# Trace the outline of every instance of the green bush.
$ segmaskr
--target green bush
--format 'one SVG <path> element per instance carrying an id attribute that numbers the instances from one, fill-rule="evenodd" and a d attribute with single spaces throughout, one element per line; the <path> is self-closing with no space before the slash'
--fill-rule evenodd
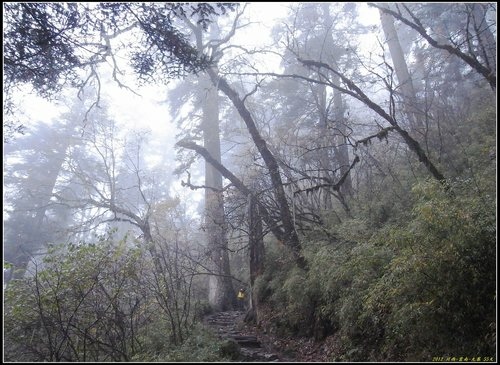
<path id="1" fill-rule="evenodd" d="M 406 221 L 393 221 L 370 234 L 368 226 L 358 219 L 346 220 L 336 230 L 336 241 L 309 241 L 304 252 L 311 268 L 306 272 L 291 265 L 276 265 L 280 258 L 276 251 L 269 250 L 265 273 L 257 280 L 256 289 L 260 300 L 269 303 L 274 310 L 274 323 L 279 333 L 323 337 L 335 333 L 341 344 L 331 360 L 366 361 L 431 361 L 434 356 L 493 356 L 495 347 L 495 323 L 496 218 L 494 201 L 485 201 L 486 192 L 478 190 L 470 179 L 450 183 L 447 188 L 438 182 L 430 181 L 417 184 L 412 189 L 413 208 Z"/>
<path id="2" fill-rule="evenodd" d="M 413 220 L 406 225 L 392 230 L 386 239 L 387 245 L 397 252 L 385 274 L 371 286 L 365 298 L 363 311 L 360 320 L 366 324 L 378 319 L 376 324 L 384 329 L 382 353 L 385 358 L 395 360 L 431 361 L 432 356 L 454 355 L 461 354 L 469 356 L 491 356 L 494 352 L 495 294 L 496 242 L 495 213 L 491 205 L 487 205 L 476 195 L 464 195 L 464 183 L 452 184 L 451 189 L 445 190 L 438 182 L 428 182 L 414 186 L 414 193 L 417 199 Z M 372 328 L 365 326 L 366 331 L 374 331 L 375 323 Z"/>
<path id="3" fill-rule="evenodd" d="M 137 361 L 153 361 L 176 362 L 217 362 L 230 360 L 229 355 L 227 357 L 221 349 L 223 343 L 219 340 L 209 331 L 200 324 L 193 327 L 185 341 L 181 344 L 172 348 L 168 349 L 168 351 L 156 357 L 156 360 L 138 359 L 134 359 Z"/>
<path id="4" fill-rule="evenodd" d="M 5 291 L 5 347 L 6 359 L 13 361 L 158 361 L 177 359 L 184 361 L 208 361 L 220 359 L 217 342 L 199 328 L 193 328 L 193 313 L 187 311 L 181 300 L 174 306 L 169 302 L 176 293 L 166 286 L 168 272 L 151 273 L 158 268 L 152 264 L 147 251 L 140 247 L 131 247 L 125 240 L 115 241 L 111 234 L 100 237 L 97 244 L 53 245 L 44 260 L 28 270 L 31 274 L 23 279 L 11 281 Z M 207 310 L 207 306 L 200 303 L 194 306 L 199 317 Z"/>
<path id="5" fill-rule="evenodd" d="M 201 321 L 204 317 L 214 312 L 213 308 L 208 301 L 209 300 L 199 300 L 194 303 L 194 308 L 193 313 L 195 320 Z"/>
<path id="6" fill-rule="evenodd" d="M 5 316 L 6 320 L 5 334 L 16 346 L 11 356 L 16 362 L 19 356 L 32 356 L 33 361 L 97 361 L 103 359 L 111 359 L 115 361 L 127 361 L 136 349 L 140 347 L 137 341 L 138 328 L 148 323 L 145 315 L 141 314 L 146 303 L 146 299 L 141 289 L 141 250 L 127 246 L 125 240 L 113 241 L 110 235 L 100 237 L 98 244 L 62 245 L 52 245 L 42 263 L 34 263 L 33 267 L 27 269 L 27 275 L 24 279 L 11 282 L 6 290 Z M 29 337 L 21 334 L 30 333 Z"/>

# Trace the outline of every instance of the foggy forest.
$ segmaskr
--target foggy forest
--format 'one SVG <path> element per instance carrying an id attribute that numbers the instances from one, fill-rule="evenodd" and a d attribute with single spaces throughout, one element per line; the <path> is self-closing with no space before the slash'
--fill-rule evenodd
<path id="1" fill-rule="evenodd" d="M 496 3 L 365 3 L 317 2 L 263 3 L 3 2 L 3 119 L 3 321 L 4 362 L 497 362 L 496 311 L 496 162 Z"/>

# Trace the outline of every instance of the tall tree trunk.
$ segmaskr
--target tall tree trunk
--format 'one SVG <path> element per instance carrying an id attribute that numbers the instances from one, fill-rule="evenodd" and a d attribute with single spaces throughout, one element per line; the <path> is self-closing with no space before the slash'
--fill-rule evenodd
<path id="1" fill-rule="evenodd" d="M 350 165 L 347 138 L 347 127 L 345 117 L 345 106 L 342 98 L 342 94 L 338 89 L 333 89 L 333 120 L 336 133 L 334 137 L 335 150 L 334 148 L 335 156 L 334 157 L 338 164 L 339 172 L 339 177 L 344 176 L 349 169 Z M 325 36 L 325 47 L 328 55 L 335 58 L 331 61 L 336 65 L 345 51 L 337 46 L 336 47 L 331 30 L 334 22 L 330 12 L 330 3 L 321 4 L 324 22 L 323 26 L 326 31 Z M 348 195 L 352 194 L 352 182 L 351 175 L 348 174 L 340 188 L 341 193 Z M 333 75 L 332 80 L 333 83 L 340 86 L 340 79 L 337 75 Z M 325 112 L 326 110 L 326 85 L 322 85 L 325 95 Z"/>
<path id="2" fill-rule="evenodd" d="M 329 112 L 327 104 L 326 86 L 321 84 L 312 88 L 314 95 L 319 121 L 317 133 L 318 133 L 317 139 L 320 144 L 321 152 L 318 157 L 318 161 L 320 164 L 318 171 L 318 178 L 326 177 L 332 179 L 331 173 L 335 168 L 335 158 L 338 156 L 336 147 L 330 148 L 326 147 L 332 145 L 332 141 L 324 137 L 326 136 L 330 137 L 327 130 L 329 121 L 328 116 Z M 319 208 L 327 209 L 332 209 L 333 205 L 331 195 L 327 192 L 326 192 L 319 197 Z"/>
<path id="3" fill-rule="evenodd" d="M 298 267 L 306 268 L 306 262 L 301 252 L 301 244 L 293 223 L 291 211 L 285 194 L 277 160 L 267 146 L 265 141 L 258 130 L 251 114 L 244 104 L 244 100 L 240 98 L 236 91 L 232 89 L 224 78 L 218 76 L 213 69 L 206 70 L 210 76 L 213 83 L 230 99 L 245 123 L 254 143 L 263 159 L 266 166 L 269 172 L 276 200 L 279 207 L 281 221 L 283 226 L 285 243 L 291 249 Z"/>
<path id="4" fill-rule="evenodd" d="M 347 138 L 347 127 L 345 115 L 345 109 L 341 92 L 336 89 L 333 90 L 334 106 L 334 119 L 336 128 L 339 132 L 336 142 L 339 165 L 340 176 L 344 176 L 349 169 L 350 165 Z M 346 195 L 352 195 L 352 183 L 351 174 L 347 174 L 344 182 L 340 187 L 340 192 Z M 340 85 L 340 79 L 337 75 L 333 75 L 332 80 L 335 84 Z"/>
<path id="5" fill-rule="evenodd" d="M 212 164 L 205 162 L 205 212 L 204 216 L 207 235 L 207 244 L 210 255 L 211 267 L 213 275 L 209 276 L 209 302 L 213 308 L 220 311 L 234 308 L 236 301 L 233 285 L 232 285 L 228 250 L 227 227 L 224 209 L 222 175 Z M 205 148 L 212 157 L 220 164 L 221 160 L 218 89 L 212 85 L 209 75 L 200 75 L 199 82 L 201 91 L 202 113 L 202 128 Z M 198 54 L 203 55 L 204 49 L 202 28 L 185 19 L 186 23 L 194 32 Z M 211 27 L 211 37 L 215 39 L 218 35 L 215 27 Z M 210 68 L 214 74 L 218 74 L 217 67 Z"/>
<path id="6" fill-rule="evenodd" d="M 250 296 L 250 311 L 251 315 L 249 317 L 258 323 L 259 317 L 259 306 L 258 299 L 254 290 L 254 284 L 256 279 L 262 274 L 264 267 L 264 247 L 262 223 L 259 211 L 259 207 L 256 198 L 253 194 L 249 194 L 248 198 L 249 200 L 248 214 L 249 226 L 249 238 L 250 260 L 250 281 L 251 287 Z"/>
<path id="7" fill-rule="evenodd" d="M 418 130 L 421 126 L 420 119 L 418 115 L 417 101 L 416 94 L 412 79 L 409 73 L 407 65 L 394 22 L 394 18 L 390 15 L 380 10 L 380 15 L 382 27 L 385 35 L 391 56 L 398 81 L 398 88 L 403 100 L 403 109 L 409 121 L 409 126 L 411 130 Z"/>
<path id="8" fill-rule="evenodd" d="M 217 310 L 224 310 L 231 309 L 234 305 L 234 292 L 230 274 L 230 267 L 228 251 L 227 228 L 224 210 L 222 176 L 218 170 L 209 163 L 205 163 L 205 213 L 205 223 L 212 268 L 214 275 L 209 277 L 209 303 Z M 218 92 L 206 76 L 201 76 L 200 84 L 203 95 L 202 104 L 203 115 L 202 126 L 204 141 L 204 147 L 219 163 L 221 159 Z M 214 73 L 218 72 L 213 68 Z"/>
<path id="9" fill-rule="evenodd" d="M 473 19 L 473 28 L 477 36 L 478 42 L 479 53 L 484 59 L 484 64 L 494 73 L 496 69 L 496 41 L 494 36 L 490 29 L 487 21 L 486 20 L 488 4 L 473 3 L 475 4 L 466 4 L 467 7 L 472 7 Z"/>

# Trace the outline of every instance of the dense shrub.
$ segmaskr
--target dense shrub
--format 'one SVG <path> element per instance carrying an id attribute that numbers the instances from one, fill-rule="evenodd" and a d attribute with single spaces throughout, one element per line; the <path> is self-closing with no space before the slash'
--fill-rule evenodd
<path id="1" fill-rule="evenodd" d="M 476 195 L 464 192 L 473 190 L 468 182 L 455 183 L 448 191 L 435 182 L 416 185 L 414 191 L 417 200 L 412 221 L 405 226 L 392 229 L 386 240 L 387 245 L 397 252 L 385 274 L 367 292 L 361 319 L 382 318 L 385 331 L 382 353 L 385 358 L 400 360 L 430 360 L 431 356 L 455 355 L 460 354 L 468 356 L 490 356 L 494 353 L 495 299 L 496 238 L 495 213 L 492 204 L 486 204 Z"/>
<path id="2" fill-rule="evenodd" d="M 207 307 L 202 304 L 193 304 L 194 310 L 190 311 L 190 303 L 181 300 L 191 300 L 191 292 L 183 290 L 182 279 L 192 287 L 190 272 L 177 276 L 167 270 L 157 272 L 161 267 L 152 264 L 150 252 L 140 245 L 133 245 L 125 239 L 116 241 L 110 233 L 99 238 L 95 244 L 61 245 L 52 246 L 43 260 L 30 267 L 25 278 L 11 281 L 5 291 L 5 342 L 4 347 L 6 360 L 13 361 L 211 361 L 223 359 L 219 353 L 217 341 L 195 324 L 194 316 L 202 317 Z"/>
<path id="3" fill-rule="evenodd" d="M 156 352 L 150 352 L 154 348 L 149 347 L 145 347 L 146 351 L 135 355 L 133 360 L 140 362 L 210 362 L 227 361 L 228 359 L 221 350 L 223 343 L 213 335 L 210 331 L 198 323 L 191 330 L 188 337 L 182 344 L 175 346 L 163 346 Z M 164 336 L 162 341 L 165 341 Z"/>
<path id="4" fill-rule="evenodd" d="M 341 342 L 340 349 L 331 360 L 368 361 L 431 361 L 434 356 L 493 356 L 495 347 L 495 307 L 496 231 L 494 202 L 484 200 L 472 180 L 451 182 L 447 188 L 435 181 L 416 184 L 412 192 L 414 207 L 409 220 L 384 226 L 370 236 L 357 219 L 344 222 L 335 242 L 310 242 L 306 250 L 306 256 L 310 264 L 310 270 L 306 272 L 290 266 L 267 265 L 266 271 L 259 279 L 258 292 L 262 300 L 271 303 L 276 314 L 274 323 L 283 332 L 299 335 L 315 335 L 317 339 L 335 333 Z M 267 259 L 277 260 L 275 252 L 271 251 Z"/>

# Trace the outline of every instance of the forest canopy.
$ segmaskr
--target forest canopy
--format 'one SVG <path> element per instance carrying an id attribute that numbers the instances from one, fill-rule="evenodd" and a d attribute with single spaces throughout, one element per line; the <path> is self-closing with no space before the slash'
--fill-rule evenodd
<path id="1" fill-rule="evenodd" d="M 273 342 L 279 360 L 313 361 L 496 361 L 496 3 L 25 3 L 4 2 L 4 361 L 255 361 L 259 355 L 216 337 L 205 324 L 209 313 L 235 313 Z M 244 305 L 237 297 L 238 288 L 247 293 Z"/>

